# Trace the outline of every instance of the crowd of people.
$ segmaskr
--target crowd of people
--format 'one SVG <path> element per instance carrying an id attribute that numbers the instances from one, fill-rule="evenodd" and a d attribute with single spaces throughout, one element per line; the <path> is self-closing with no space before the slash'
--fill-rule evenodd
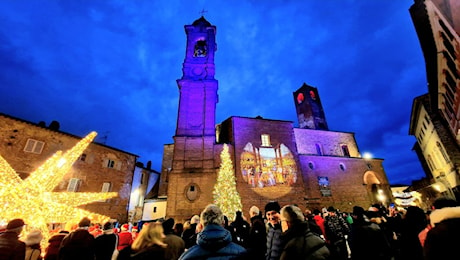
<path id="1" fill-rule="evenodd" d="M 210 204 L 203 209 L 200 215 L 195 215 L 182 224 L 170 218 L 144 224 L 140 227 L 126 223 L 118 229 L 110 221 L 102 225 L 92 224 L 90 219 L 84 218 L 78 223 L 78 227 L 70 231 L 61 230 L 49 239 L 46 248 L 40 248 L 43 236 L 39 230 L 31 230 L 25 236 L 21 236 L 26 223 L 21 219 L 10 220 L 4 230 L 0 234 L 0 260 L 119 260 L 136 259 L 177 260 L 212 259 L 291 260 L 305 259 L 318 260 L 421 260 L 446 259 L 457 253 L 456 246 L 460 244 L 460 205 L 453 199 L 439 198 L 434 202 L 432 210 L 426 211 L 416 206 L 410 206 L 400 211 L 393 207 L 386 208 L 378 204 L 372 205 L 366 209 L 360 206 L 354 206 L 352 212 L 343 212 L 331 206 L 323 209 L 307 209 L 303 211 L 296 205 L 281 205 L 275 201 L 271 201 L 266 204 L 263 212 L 256 206 L 250 207 L 247 219 L 241 211 L 237 211 L 235 219 L 229 221 L 218 205 Z"/>

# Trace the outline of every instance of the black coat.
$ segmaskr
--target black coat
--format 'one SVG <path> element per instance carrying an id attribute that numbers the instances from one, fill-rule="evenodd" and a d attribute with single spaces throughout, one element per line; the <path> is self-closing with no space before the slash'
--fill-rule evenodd
<path id="1" fill-rule="evenodd" d="M 372 259 L 379 260 L 389 260 L 391 257 L 391 250 L 389 241 L 388 241 L 384 232 L 377 224 L 369 221 L 363 218 L 358 218 L 360 219 L 355 219 L 351 227 L 351 233 L 349 238 L 349 242 L 351 250 L 351 255 L 353 260 L 368 260 L 371 255 Z"/>
<path id="2" fill-rule="evenodd" d="M 114 251 L 117 245 L 118 241 L 117 235 L 113 233 L 105 233 L 100 235 L 95 238 L 95 250 L 96 260 L 111 260 Z"/>
<path id="3" fill-rule="evenodd" d="M 88 230 L 80 228 L 65 236 L 60 246 L 58 258 L 60 260 L 94 260 L 95 254 L 95 243 L 94 245 L 95 240 L 94 236 L 88 232 Z"/>
<path id="4" fill-rule="evenodd" d="M 130 259 L 139 260 L 166 260 L 165 255 L 165 248 L 162 247 L 158 245 L 153 245 L 149 247 L 138 251 L 133 251 L 131 247 L 132 246 L 125 247 L 124 249 L 120 250 L 117 260 L 126 260 Z"/>
<path id="5" fill-rule="evenodd" d="M 281 255 L 280 260 L 324 260 L 329 259 L 330 253 L 325 241 L 317 235 L 310 231 L 307 222 L 297 222 L 292 225 L 282 236 L 282 240 L 284 245 Z"/>
<path id="6" fill-rule="evenodd" d="M 17 260 L 24 260 L 25 258 L 25 253 L 26 247 L 25 243 L 19 240 L 18 239 L 18 234 L 15 232 L 7 231 L 1 234 L 0 235 L 0 259 Z"/>

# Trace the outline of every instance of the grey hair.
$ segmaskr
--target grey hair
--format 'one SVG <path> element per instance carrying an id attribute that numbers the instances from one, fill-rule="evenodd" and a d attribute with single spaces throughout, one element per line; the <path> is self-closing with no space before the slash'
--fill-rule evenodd
<path id="1" fill-rule="evenodd" d="M 305 218 L 300 208 L 294 205 L 286 205 L 281 209 L 280 214 L 288 221 L 292 223 L 293 222 L 301 222 L 305 220 Z"/>
<path id="2" fill-rule="evenodd" d="M 200 221 L 203 225 L 204 226 L 206 226 L 210 224 L 223 225 L 224 221 L 224 216 L 221 210 L 217 205 L 213 204 L 210 204 L 205 207 L 205 209 L 201 212 Z"/>
<path id="3" fill-rule="evenodd" d="M 260 211 L 258 207 L 256 206 L 252 206 L 249 211 L 250 215 L 259 215 Z"/>

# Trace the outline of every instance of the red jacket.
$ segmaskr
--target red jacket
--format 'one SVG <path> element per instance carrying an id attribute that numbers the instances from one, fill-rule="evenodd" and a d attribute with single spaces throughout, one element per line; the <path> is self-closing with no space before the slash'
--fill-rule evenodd
<path id="1" fill-rule="evenodd" d="M 126 247 L 131 245 L 133 241 L 132 235 L 131 232 L 127 231 L 123 231 L 119 233 L 118 232 L 119 240 L 117 249 L 119 250 L 119 251 Z"/>

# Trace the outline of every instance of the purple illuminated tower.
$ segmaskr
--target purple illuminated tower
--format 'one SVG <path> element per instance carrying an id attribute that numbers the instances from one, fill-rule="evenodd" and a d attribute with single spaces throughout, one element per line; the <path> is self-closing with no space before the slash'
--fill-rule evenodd
<path id="1" fill-rule="evenodd" d="M 215 36 L 216 32 L 216 27 L 211 25 L 203 16 L 191 25 L 186 25 L 185 29 L 187 36 L 186 56 L 183 65 L 183 77 L 177 81 L 180 92 L 178 119 L 176 133 L 176 139 L 182 136 L 201 137 L 212 136 L 214 139 L 215 131 L 215 114 L 217 99 L 218 82 L 214 78 L 215 73 L 214 54 L 216 50 Z"/>
<path id="2" fill-rule="evenodd" d="M 167 211 L 170 216 L 183 217 L 190 213 L 195 212 L 197 208 L 202 209 L 212 200 L 212 190 L 216 176 L 216 169 L 214 155 L 216 138 L 215 123 L 216 105 L 218 101 L 218 81 L 214 78 L 215 72 L 214 56 L 216 49 L 216 27 L 210 24 L 205 18 L 201 17 L 185 27 L 185 32 L 187 37 L 185 58 L 182 69 L 183 73 L 182 78 L 177 81 L 179 92 L 179 103 L 176 132 L 174 137 L 174 144 L 165 146 L 165 152 L 162 173 L 162 183 L 168 187 L 160 187 L 160 193 L 167 193 Z M 172 164 L 164 163 L 168 161 Z"/>
<path id="3" fill-rule="evenodd" d="M 218 81 L 214 79 L 215 71 L 214 56 L 216 49 L 215 34 L 216 36 L 216 27 L 211 25 L 203 16 L 195 21 L 190 25 L 185 25 L 185 30 L 187 37 L 186 50 L 186 54 L 183 66 L 183 77 L 177 81 L 180 92 L 178 115 L 176 133 L 174 137 L 175 147 L 173 169 L 189 168 L 192 169 L 213 168 L 213 146 L 215 142 L 215 117 L 216 105 L 218 101 Z"/>

